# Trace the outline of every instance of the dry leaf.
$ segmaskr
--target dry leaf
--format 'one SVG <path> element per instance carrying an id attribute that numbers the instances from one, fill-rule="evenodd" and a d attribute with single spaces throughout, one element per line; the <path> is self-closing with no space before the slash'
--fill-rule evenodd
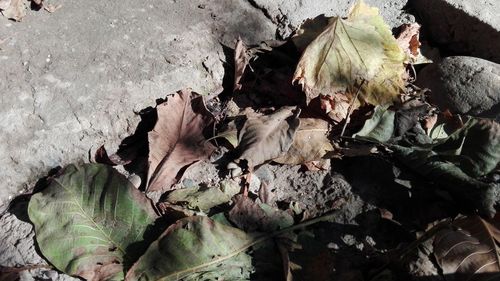
<path id="1" fill-rule="evenodd" d="M 485 220 L 478 216 L 464 217 L 458 218 L 452 223 L 453 229 L 444 229 L 437 233 L 434 239 L 434 255 L 445 276 L 453 276 L 455 281 L 478 280 L 498 280 L 500 277 L 500 261 L 498 244 L 500 241 L 500 217 L 498 213 L 492 221 Z"/>
<path id="2" fill-rule="evenodd" d="M 60 9 L 61 7 L 62 9 L 62 4 L 52 5 L 54 4 L 47 4 L 49 5 L 44 5 L 44 8 L 47 12 L 52 13 Z"/>
<path id="3" fill-rule="evenodd" d="M 236 45 L 235 49 L 234 66 L 235 64 L 234 82 L 234 86 L 233 90 L 236 91 L 240 89 L 241 89 L 242 85 L 241 86 L 240 81 L 249 62 L 250 58 L 248 54 L 247 53 L 247 48 L 243 41 L 239 38 Z"/>
<path id="4" fill-rule="evenodd" d="M 291 39 L 298 51 L 302 53 L 311 42 L 320 34 L 321 34 L 330 23 L 336 19 L 333 17 L 327 17 L 323 14 L 312 19 L 308 19 L 304 21 L 301 25 L 295 32 Z"/>
<path id="5" fill-rule="evenodd" d="M 213 122 L 213 117 L 206 109 L 204 103 L 203 98 L 190 90 L 182 90 L 172 96 L 168 97 L 167 101 L 157 106 L 158 120 L 153 130 L 148 134 L 149 140 L 149 156 L 148 181 L 147 192 L 159 191 L 163 192 L 169 190 L 176 181 L 176 176 L 183 168 L 203 159 L 207 159 L 215 148 L 203 137 L 203 130 Z"/>
<path id="6" fill-rule="evenodd" d="M 294 165 L 301 164 L 312 161 L 321 159 L 329 152 L 334 150 L 332 143 L 328 137 L 329 136 L 330 126 L 326 120 L 311 118 L 301 118 L 299 127 L 296 132 L 292 145 L 286 154 L 280 158 L 274 159 L 275 162 L 283 164 Z"/>
<path id="7" fill-rule="evenodd" d="M 250 117 L 245 123 L 239 134 L 239 143 L 237 149 L 239 150 L 240 156 L 233 162 L 240 163 L 240 160 L 246 160 L 248 167 L 254 167 L 263 163 L 281 156 L 284 153 L 288 151 L 293 142 L 295 133 L 300 123 L 298 116 L 301 110 L 295 107 L 284 107 L 271 114 L 258 117 Z"/>
<path id="8" fill-rule="evenodd" d="M 397 38 L 397 42 L 401 48 L 407 55 L 410 60 L 405 63 L 417 64 L 432 63 L 432 61 L 428 59 L 421 54 L 420 49 L 421 44 L 419 40 L 420 25 L 417 23 L 410 24 L 402 24 L 400 33 Z"/>
<path id="9" fill-rule="evenodd" d="M 27 6 L 26 5 L 24 0 L 11 0 L 10 2 L 10 6 L 2 11 L 2 14 L 9 19 L 11 19 L 17 21 L 22 21 L 22 20 L 26 15 Z"/>
<path id="10" fill-rule="evenodd" d="M 398 45 L 389 28 L 378 13 L 378 9 L 367 5 L 360 1 L 352 9 L 347 19 L 337 17 L 332 20 L 328 26 L 305 50 L 296 69 L 293 80 L 299 82 L 306 94 L 307 102 L 320 95 L 332 96 L 339 100 L 338 95 L 345 95 L 350 104 L 359 88 L 359 103 L 355 102 L 353 109 L 364 102 L 376 105 L 390 104 L 394 102 L 406 84 L 403 78 L 405 71 L 404 63 L 406 56 Z M 341 119 L 346 118 L 345 101 L 341 104 L 335 100 L 332 110 Z"/>

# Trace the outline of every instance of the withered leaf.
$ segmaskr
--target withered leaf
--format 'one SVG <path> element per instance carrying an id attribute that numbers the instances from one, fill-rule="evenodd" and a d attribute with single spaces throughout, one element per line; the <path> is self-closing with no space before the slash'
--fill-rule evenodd
<path id="1" fill-rule="evenodd" d="M 420 49 L 421 44 L 419 40 L 420 25 L 417 23 L 410 24 L 406 24 L 402 25 L 400 33 L 397 38 L 397 42 L 401 48 L 407 55 L 410 60 L 405 62 L 407 63 L 417 64 L 432 63 L 432 61 L 428 59 L 421 54 Z"/>
<path id="2" fill-rule="evenodd" d="M 330 129 L 329 123 L 325 120 L 312 118 L 301 118 L 299 127 L 296 131 L 292 146 L 284 156 L 273 160 L 278 163 L 293 165 L 302 164 L 306 162 L 322 159 L 328 152 L 334 151 L 334 147 L 328 137 Z"/>
<path id="3" fill-rule="evenodd" d="M 250 58 L 250 57 L 247 52 L 247 48 L 243 41 L 239 38 L 236 45 L 235 49 L 234 66 L 235 64 L 234 82 L 234 86 L 233 90 L 236 91 L 240 89 L 241 89 L 242 85 L 241 86 L 240 81 L 249 62 Z"/>
<path id="4" fill-rule="evenodd" d="M 269 115 L 248 118 L 239 133 L 239 142 L 237 148 L 241 155 L 234 161 L 237 162 L 243 160 L 247 161 L 248 167 L 253 167 L 261 164 L 265 162 L 276 158 L 287 152 L 292 144 L 297 129 L 300 123 L 298 116 L 301 109 L 294 107 L 283 107 Z"/>
<path id="5" fill-rule="evenodd" d="M 26 15 L 27 6 L 26 5 L 24 0 L 10 0 L 10 4 L 7 8 L 2 11 L 2 14 L 9 19 L 11 19 L 17 21 L 22 21 L 22 20 Z M 7 6 L 5 2 L 3 6 Z"/>
<path id="6" fill-rule="evenodd" d="M 445 276 L 454 276 L 454 281 L 477 280 L 498 280 L 500 277 L 500 260 L 498 244 L 500 241 L 500 217 L 498 214 L 494 219 L 487 221 L 478 216 L 462 217 L 455 220 L 452 224 L 453 228 L 442 230 L 435 235 L 434 240 L 434 255 Z"/>
<path id="7" fill-rule="evenodd" d="M 404 81 L 405 67 L 403 63 L 407 57 L 398 45 L 389 28 L 378 13 L 378 9 L 367 5 L 360 1 L 352 9 L 347 19 L 337 17 L 330 21 L 328 26 L 305 50 L 298 64 L 293 80 L 301 84 L 306 94 L 307 102 L 320 95 L 327 95 L 331 96 L 346 95 L 349 101 L 355 99 L 359 87 L 359 97 L 360 105 L 364 102 L 375 105 L 384 105 L 393 103 L 404 87 Z M 346 118 L 339 112 L 341 119 Z M 333 111 L 341 110 L 334 107 Z"/>
<path id="8" fill-rule="evenodd" d="M 183 168 L 203 159 L 207 159 L 214 150 L 214 146 L 206 140 L 203 134 L 203 130 L 213 122 L 213 116 L 209 113 L 205 107 L 203 97 L 187 89 L 178 92 L 172 96 L 168 97 L 168 100 L 157 106 L 158 120 L 152 131 L 148 133 L 149 142 L 148 179 L 147 192 L 161 191 L 162 192 L 169 190 L 176 181 L 176 176 Z"/>

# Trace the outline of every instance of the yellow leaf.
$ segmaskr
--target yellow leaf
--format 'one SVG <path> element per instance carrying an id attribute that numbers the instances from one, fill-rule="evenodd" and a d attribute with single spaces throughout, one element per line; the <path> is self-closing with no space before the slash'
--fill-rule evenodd
<path id="1" fill-rule="evenodd" d="M 308 102 L 319 95 L 332 96 L 345 95 L 351 102 L 360 87 L 358 102 L 354 102 L 354 107 L 367 103 L 375 105 L 382 105 L 391 104 L 397 97 L 404 87 L 405 83 L 404 79 L 406 55 L 398 45 L 388 26 L 378 12 L 377 8 L 368 6 L 360 0 L 352 9 L 347 19 L 337 17 L 332 19 L 326 28 L 305 50 L 299 62 L 292 81 L 298 81 L 302 86 L 306 94 Z M 338 113 L 344 118 L 345 114 Z"/>

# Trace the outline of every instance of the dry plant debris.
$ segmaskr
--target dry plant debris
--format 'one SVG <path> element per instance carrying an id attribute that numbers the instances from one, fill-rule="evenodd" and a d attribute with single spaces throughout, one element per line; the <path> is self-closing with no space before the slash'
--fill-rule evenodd
<path id="1" fill-rule="evenodd" d="M 500 157 L 500 125 L 495 121 L 441 111 L 427 100 L 427 92 L 410 85 L 412 64 L 427 62 L 419 52 L 418 25 L 405 26 L 397 40 L 376 9 L 361 2 L 354 5 L 347 18 L 322 16 L 308 20 L 288 42 L 265 42 L 258 46 L 247 46 L 239 39 L 236 44 L 234 81 L 228 94 L 209 99 L 186 88 L 168 96 L 152 110 L 152 124 L 129 139 L 111 156 L 103 146 L 96 151 L 95 160 L 100 163 L 69 165 L 51 178 L 47 187 L 31 196 L 28 207 L 29 217 L 35 228 L 37 244 L 45 259 L 58 270 L 70 275 L 90 280 L 329 280 L 402 280 L 392 265 L 405 266 L 406 259 L 432 237 L 433 249 L 420 255 L 434 258 L 445 280 L 496 280 L 500 268 L 498 243 L 500 218 L 496 213 L 499 186 L 493 175 L 498 172 Z M 393 183 L 410 188 L 414 184 L 423 183 L 447 194 L 460 212 L 467 214 L 434 231 L 427 232 L 424 239 L 414 239 L 415 229 L 407 229 L 408 224 L 397 222 L 389 211 L 381 209 L 375 220 L 393 230 L 386 237 L 402 232 L 414 240 L 389 248 L 389 252 L 378 251 L 370 238 L 359 245 L 348 231 L 332 243 L 330 233 L 347 230 L 352 226 L 332 222 L 337 217 L 337 209 L 349 203 L 342 198 L 329 202 L 318 216 L 312 218 L 301 207 L 299 198 L 285 206 L 272 201 L 272 187 L 262 180 L 258 194 L 252 193 L 253 174 L 259 166 L 272 162 L 276 165 L 302 165 L 310 171 L 325 169 L 333 158 L 361 157 L 383 157 L 390 163 L 400 163 L 413 178 L 401 178 L 402 172 L 394 175 Z M 189 167 L 199 161 L 215 162 L 222 179 L 218 183 L 191 186 L 179 180 Z M 343 254 L 340 243 L 359 250 L 365 261 L 363 268 L 337 274 L 332 267 L 342 266 Z M 23 17 L 23 1 L 1 0 L 0 8 L 19 20 Z M 142 178 L 137 187 L 111 166 L 120 165 Z M 355 177 L 363 178 L 366 172 L 360 168 Z"/>

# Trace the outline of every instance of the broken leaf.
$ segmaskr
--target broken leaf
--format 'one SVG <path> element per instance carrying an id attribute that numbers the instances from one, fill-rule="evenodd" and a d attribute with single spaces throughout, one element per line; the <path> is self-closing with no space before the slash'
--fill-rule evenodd
<path id="1" fill-rule="evenodd" d="M 2 14 L 9 19 L 11 19 L 17 21 L 22 21 L 22 20 L 26 15 L 27 6 L 24 0 L 10 0 L 10 4 L 7 8 L 2 11 Z M 6 6 L 6 3 L 3 3 L 4 6 Z"/>
<path id="2" fill-rule="evenodd" d="M 417 64 L 432 63 L 432 60 L 428 59 L 421 54 L 420 49 L 421 44 L 419 40 L 420 25 L 417 23 L 410 24 L 402 24 L 400 33 L 397 38 L 397 42 L 401 48 L 407 55 L 410 60 L 405 63 Z"/>
<path id="3" fill-rule="evenodd" d="M 404 63 L 406 56 L 398 45 L 389 28 L 378 13 L 378 9 L 367 5 L 360 1 L 352 9 L 347 19 L 337 17 L 332 20 L 328 26 L 305 50 L 298 64 L 293 80 L 299 82 L 305 91 L 308 102 L 319 95 L 327 95 L 332 96 L 345 95 L 351 102 L 359 87 L 359 101 L 377 105 L 384 105 L 393 103 L 404 87 L 403 77 L 405 73 Z M 340 110 L 335 107 L 333 111 Z M 347 116 L 341 116 L 343 120 Z"/>
<path id="4" fill-rule="evenodd" d="M 235 199 L 235 204 L 229 213 L 229 220 L 233 222 L 237 227 L 246 231 L 250 232 L 258 230 L 268 232 L 273 231 L 291 226 L 294 222 L 293 217 L 288 213 L 284 211 L 276 209 L 264 203 L 258 203 L 246 196 L 242 195 L 238 195 Z"/>
<path id="5" fill-rule="evenodd" d="M 332 152 L 334 148 L 331 141 L 329 140 L 330 124 L 326 121 L 321 119 L 309 118 L 300 118 L 300 124 L 295 134 L 292 146 L 284 156 L 273 160 L 278 163 L 292 165 L 302 164 L 306 162 L 317 160 L 321 160 L 328 152 Z"/>
<path id="6" fill-rule="evenodd" d="M 255 241 L 256 237 L 240 230 L 215 221 L 207 217 L 196 216 L 183 219 L 172 225 L 161 235 L 159 239 L 151 244 L 146 252 L 134 265 L 127 274 L 126 279 L 131 281 L 140 280 L 217 280 L 247 280 L 253 269 L 251 258 L 245 252 Z"/>
<path id="7" fill-rule="evenodd" d="M 245 123 L 239 134 L 239 143 L 237 149 L 239 150 L 240 156 L 234 161 L 246 160 L 248 167 L 254 167 L 263 163 L 266 161 L 274 159 L 280 156 L 284 153 L 288 151 L 293 142 L 294 136 L 300 123 L 298 116 L 301 110 L 294 107 L 284 107 L 271 114 L 258 117 L 250 117 Z"/>
<path id="8" fill-rule="evenodd" d="M 58 4 L 56 5 L 52 4 L 48 4 L 43 6 L 46 11 L 50 13 L 53 13 L 61 8 L 62 8 L 62 4 Z"/>
<path id="9" fill-rule="evenodd" d="M 189 90 L 182 90 L 177 93 L 168 97 L 167 101 L 157 106 L 158 120 L 152 131 L 148 133 L 149 139 L 149 154 L 148 183 L 147 192 L 153 192 L 158 191 L 163 192 L 169 190 L 175 182 L 178 174 L 183 168 L 203 159 L 207 159 L 214 150 L 213 145 L 208 142 L 203 135 L 203 130 L 212 124 L 213 120 L 212 116 L 205 107 L 203 97 Z"/>
<path id="10" fill-rule="evenodd" d="M 109 166 L 98 164 L 86 164 L 81 166 L 71 165 L 65 168 L 61 175 L 53 179 L 49 186 L 37 194 L 33 195 L 29 203 L 28 214 L 35 227 L 36 239 L 41 252 L 48 261 L 58 269 L 70 275 L 77 276 L 93 281 L 104 280 L 123 280 L 124 275 L 124 263 L 128 263 L 139 256 L 145 249 L 136 246 L 145 239 L 146 228 L 155 221 L 156 217 L 149 200 L 127 181 L 125 177 Z"/>
<path id="11" fill-rule="evenodd" d="M 457 281 L 474 280 L 496 280 L 500 279 L 500 260 L 498 244 L 500 240 L 499 218 L 498 214 L 493 220 L 489 221 L 485 220 L 478 216 L 462 217 L 453 221 L 452 228 L 443 229 L 434 236 L 434 255 L 438 264 L 441 268 L 446 280 L 448 280 L 447 276 L 456 276 L 453 280 Z"/>

